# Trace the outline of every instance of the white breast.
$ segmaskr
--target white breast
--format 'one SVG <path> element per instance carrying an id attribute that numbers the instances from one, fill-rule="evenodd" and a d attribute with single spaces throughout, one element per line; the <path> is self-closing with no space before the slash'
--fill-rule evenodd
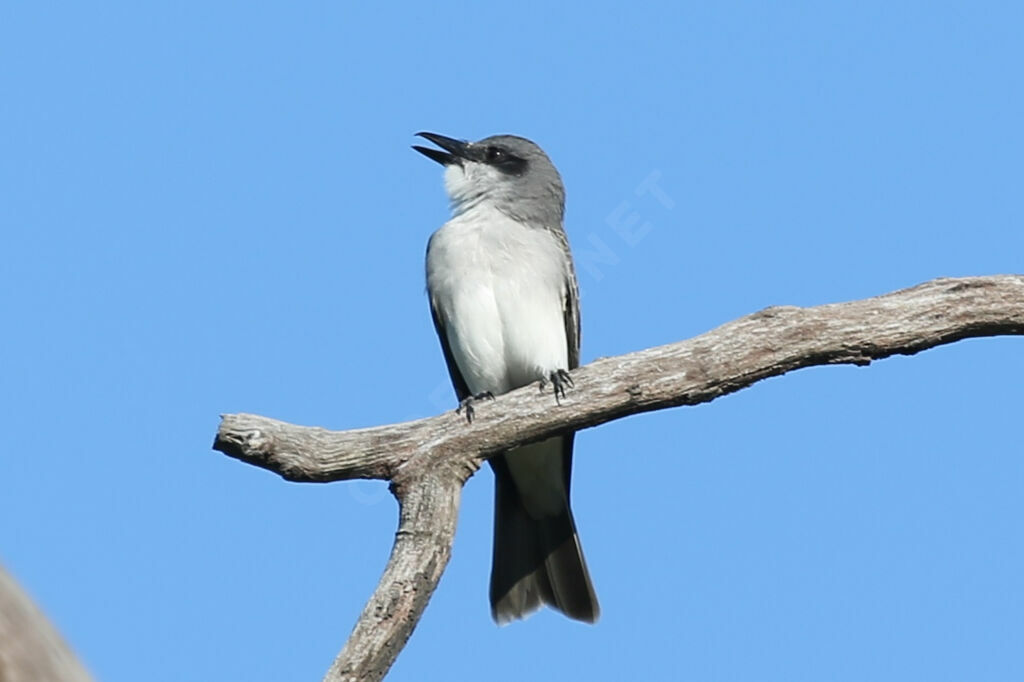
<path id="1" fill-rule="evenodd" d="M 547 230 L 526 227 L 485 204 L 478 204 L 447 223 L 432 236 L 427 252 L 427 286 L 432 302 L 439 312 L 455 361 L 472 393 L 488 391 L 499 394 L 545 377 L 555 370 L 568 368 L 567 342 L 564 324 L 564 307 L 568 266 L 558 242 Z"/>

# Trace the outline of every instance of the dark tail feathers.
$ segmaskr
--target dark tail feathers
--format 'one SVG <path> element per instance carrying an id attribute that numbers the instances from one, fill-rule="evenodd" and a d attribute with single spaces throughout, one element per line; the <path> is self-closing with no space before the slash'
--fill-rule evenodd
<path id="1" fill-rule="evenodd" d="M 525 617 L 545 603 L 574 620 L 595 623 L 599 616 L 599 607 L 582 552 L 568 501 L 561 515 L 537 519 L 531 518 L 521 504 L 515 485 L 510 476 L 496 467 L 495 531 L 490 593 L 492 616 L 497 623 L 502 624 Z"/>

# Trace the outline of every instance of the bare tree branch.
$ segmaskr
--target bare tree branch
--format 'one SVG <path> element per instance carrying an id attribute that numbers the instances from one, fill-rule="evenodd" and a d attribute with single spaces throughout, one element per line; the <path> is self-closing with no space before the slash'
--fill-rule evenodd
<path id="1" fill-rule="evenodd" d="M 90 682 L 91 678 L 47 619 L 4 569 L 0 566 L 0 682 Z"/>
<path id="2" fill-rule="evenodd" d="M 384 676 L 405 644 L 419 620 L 449 560 L 454 537 L 463 480 L 453 476 L 437 476 L 428 471 L 422 471 L 403 489 L 405 484 L 391 485 L 400 502 L 399 527 L 392 553 L 378 587 L 364 609 L 350 638 L 326 675 L 325 680 L 378 680 Z"/>
<path id="3" fill-rule="evenodd" d="M 590 427 L 629 415 L 681 405 L 695 405 L 741 389 L 763 379 L 804 367 L 832 364 L 862 365 L 897 354 L 907 355 L 969 337 L 1024 334 L 1024 275 L 936 279 L 915 287 L 864 300 L 806 308 L 783 306 L 769 308 L 726 324 L 693 339 L 620 356 L 600 359 L 571 373 L 576 387 L 557 408 L 549 395 L 539 396 L 535 386 L 516 390 L 478 408 L 472 425 L 453 412 L 412 422 L 339 432 L 293 425 L 263 417 L 241 414 L 224 416 L 213 447 L 228 455 L 270 470 L 290 480 L 318 482 L 365 478 L 389 480 L 400 505 L 400 521 L 393 550 L 384 574 L 348 642 L 324 680 L 377 680 L 383 677 L 412 632 L 450 557 L 461 487 L 488 456 L 563 431 Z"/>

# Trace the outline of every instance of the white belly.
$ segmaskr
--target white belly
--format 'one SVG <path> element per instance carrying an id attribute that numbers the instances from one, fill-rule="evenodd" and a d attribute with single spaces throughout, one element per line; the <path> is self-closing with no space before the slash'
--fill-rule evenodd
<path id="1" fill-rule="evenodd" d="M 471 392 L 500 394 L 546 377 L 556 369 L 568 369 L 568 353 L 564 319 L 564 304 L 566 293 L 567 264 L 555 238 L 547 230 L 527 228 L 487 206 L 479 206 L 454 218 L 433 235 L 427 253 L 427 286 L 433 304 L 439 312 L 454 359 Z"/>

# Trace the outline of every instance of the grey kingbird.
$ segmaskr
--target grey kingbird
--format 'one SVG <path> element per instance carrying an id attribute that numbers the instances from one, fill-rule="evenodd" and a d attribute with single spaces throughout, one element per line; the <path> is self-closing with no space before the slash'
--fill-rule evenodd
<path id="1" fill-rule="evenodd" d="M 417 133 L 441 148 L 412 147 L 445 167 L 444 183 L 451 202 L 452 218 L 430 237 L 426 258 L 426 280 L 433 321 L 460 404 L 472 418 L 472 400 L 497 395 L 536 382 L 553 387 L 556 402 L 572 382 L 567 371 L 579 365 L 580 329 L 578 285 L 563 223 L 565 194 L 560 175 L 545 153 L 535 143 L 520 137 L 500 134 L 472 143 L 431 133 Z M 489 460 L 496 477 L 494 543 L 490 589 L 491 615 L 499 624 L 523 618 L 545 603 L 573 619 L 595 623 L 600 611 L 577 535 L 569 498 L 574 433 L 568 433 L 511 450 Z"/>

